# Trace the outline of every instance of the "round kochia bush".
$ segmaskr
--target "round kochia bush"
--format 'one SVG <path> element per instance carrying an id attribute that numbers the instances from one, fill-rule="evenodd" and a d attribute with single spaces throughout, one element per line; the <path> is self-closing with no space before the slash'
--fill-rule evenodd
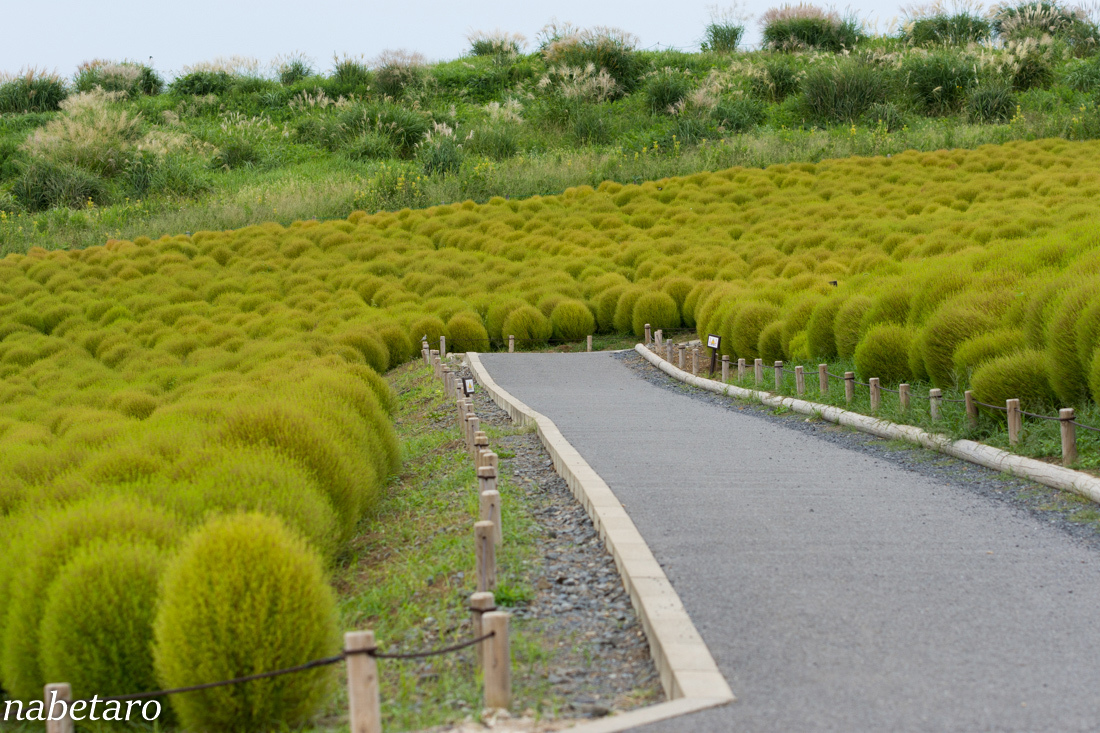
<path id="1" fill-rule="evenodd" d="M 504 322 L 503 329 L 506 336 L 515 336 L 517 347 L 524 346 L 532 346 L 546 343 L 552 335 L 552 323 L 535 306 L 525 305 L 511 312 Z"/>
<path id="2" fill-rule="evenodd" d="M 976 400 L 1001 407 L 1009 399 L 1019 399 L 1022 409 L 1035 412 L 1049 409 L 1054 403 L 1056 398 L 1045 367 L 1044 353 L 1034 350 L 1023 350 L 1007 356 L 999 357 L 985 363 L 974 372 L 971 381 L 971 387 Z"/>
<path id="3" fill-rule="evenodd" d="M 154 627 L 154 659 L 158 679 L 165 687 L 179 687 L 244 676 L 290 667 L 333 654 L 340 647 L 334 600 L 317 557 L 276 519 L 258 514 L 243 514 L 214 520 L 193 533 L 166 569 Z M 332 667 L 312 671 L 174 696 L 170 702 L 185 729 L 212 732 L 293 728 L 310 719 L 331 689 Z"/>
<path id="4" fill-rule="evenodd" d="M 477 314 L 466 312 L 461 312 L 454 315 L 447 323 L 447 330 L 450 335 L 448 350 L 456 352 L 484 352 L 489 350 L 489 335 Z"/>
<path id="5" fill-rule="evenodd" d="M 577 341 L 593 333 L 595 329 L 595 318 L 587 306 L 581 301 L 573 299 L 567 299 L 559 302 L 553 310 L 550 317 L 555 338 L 567 341 Z"/>
<path id="6" fill-rule="evenodd" d="M 152 544 L 134 544 L 110 541 L 96 543 L 85 548 L 61 569 L 47 596 L 42 619 L 40 662 L 46 680 L 66 680 L 71 684 L 75 699 L 89 699 L 94 695 L 120 695 L 158 689 L 150 652 L 153 636 L 152 629 L 159 580 L 165 559 L 165 551 Z"/>
<path id="7" fill-rule="evenodd" d="M 911 377 L 909 366 L 909 351 L 911 335 L 904 327 L 892 324 L 884 324 L 872 328 L 861 340 L 856 348 L 854 358 L 857 371 L 863 379 L 876 377 L 886 384 L 896 384 L 909 381 Z"/>
<path id="8" fill-rule="evenodd" d="M 659 291 L 642 294 L 633 304 L 632 329 L 635 336 L 641 338 L 644 334 L 644 327 L 647 323 L 651 325 L 652 331 L 661 330 L 671 330 L 679 327 L 680 323 L 679 309 L 675 301 L 670 295 Z"/>

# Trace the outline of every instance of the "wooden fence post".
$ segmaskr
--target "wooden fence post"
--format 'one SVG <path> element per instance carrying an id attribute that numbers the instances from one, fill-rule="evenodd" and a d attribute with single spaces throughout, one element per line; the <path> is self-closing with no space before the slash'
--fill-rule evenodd
<path id="1" fill-rule="evenodd" d="M 587 352 L 592 352 L 593 348 L 593 337 L 591 334 L 587 336 Z"/>
<path id="2" fill-rule="evenodd" d="M 511 701 L 511 666 L 509 636 L 509 613 L 494 611 L 482 614 L 483 635 L 493 633 L 492 637 L 483 642 L 486 646 L 484 657 L 483 677 L 484 681 L 484 707 L 490 709 L 508 709 Z"/>
<path id="3" fill-rule="evenodd" d="M 430 353 L 431 364 L 434 376 L 438 379 L 441 375 L 441 364 L 437 350 L 431 350 Z"/>
<path id="4" fill-rule="evenodd" d="M 427 339 L 422 340 L 422 353 L 425 363 L 425 365 L 430 366 L 432 361 L 430 359 L 431 355 L 431 351 Z"/>
<path id="5" fill-rule="evenodd" d="M 651 326 L 648 322 L 644 326 L 644 330 L 645 340 L 644 345 L 649 346 L 652 340 L 651 335 Z"/>
<path id="6" fill-rule="evenodd" d="M 500 493 L 496 490 L 487 490 L 480 493 L 480 520 L 494 523 L 493 541 L 497 545 L 502 545 L 502 527 L 501 504 Z"/>
<path id="7" fill-rule="evenodd" d="M 483 614 L 496 610 L 494 595 L 489 592 L 474 592 L 469 599 L 471 615 L 473 638 L 484 636 L 483 625 Z M 475 645 L 477 663 L 480 668 L 484 668 L 484 643 Z"/>
<path id="8" fill-rule="evenodd" d="M 491 463 L 496 458 L 495 454 L 489 453 L 489 465 L 484 465 L 477 470 L 478 486 L 479 494 L 484 492 L 497 490 L 497 467 Z"/>
<path id="9" fill-rule="evenodd" d="M 656 348 L 660 348 L 663 343 L 663 329 L 657 329 L 654 334 L 654 343 Z"/>
<path id="10" fill-rule="evenodd" d="M 971 390 L 966 390 L 964 394 L 965 407 L 969 425 L 972 428 L 977 428 L 979 419 L 978 408 L 976 404 Z"/>
<path id="11" fill-rule="evenodd" d="M 1059 410 L 1059 417 L 1061 428 L 1062 454 L 1062 465 L 1068 467 L 1076 463 L 1078 457 L 1076 439 L 1075 413 L 1074 408 L 1063 408 Z"/>
<path id="12" fill-rule="evenodd" d="M 508 353 L 514 353 L 515 348 L 515 339 L 514 335 L 508 335 Z"/>
<path id="13" fill-rule="evenodd" d="M 910 406 L 910 385 L 907 383 L 903 383 L 899 385 L 899 404 L 902 411 L 905 412 L 909 410 Z"/>
<path id="14" fill-rule="evenodd" d="M 870 404 L 872 413 L 877 412 L 879 409 L 881 402 L 881 394 L 880 379 L 872 377 L 868 380 L 870 395 Z"/>
<path id="15" fill-rule="evenodd" d="M 475 446 L 476 435 L 480 427 L 480 419 L 471 412 L 467 419 L 467 450 L 472 460 L 476 457 L 476 444 Z"/>
<path id="16" fill-rule="evenodd" d="M 854 399 L 855 377 L 855 373 L 847 370 L 844 374 L 845 390 L 845 398 L 847 403 L 851 403 Z"/>
<path id="17" fill-rule="evenodd" d="M 673 346 L 671 342 L 667 341 L 665 344 L 665 360 L 671 363 L 672 359 L 672 352 Z"/>
<path id="18" fill-rule="evenodd" d="M 755 383 L 758 387 L 763 381 L 763 364 L 762 359 L 756 358 L 754 361 L 754 371 Z"/>
<path id="19" fill-rule="evenodd" d="M 683 370 L 685 366 L 685 354 L 686 346 L 682 344 L 677 346 L 678 354 L 678 368 Z"/>
<path id="20" fill-rule="evenodd" d="M 1022 427 L 1022 416 L 1019 399 L 1008 399 L 1006 402 L 1006 412 L 1008 436 L 1010 445 L 1014 445 L 1018 444 Z"/>
<path id="21" fill-rule="evenodd" d="M 74 724 L 71 714 L 72 692 L 70 683 L 51 683 L 44 686 L 44 702 L 47 722 L 46 733 L 74 733 Z M 54 718 L 55 707 L 59 702 L 64 709 L 64 714 Z"/>
<path id="22" fill-rule="evenodd" d="M 722 380 L 724 384 L 729 381 L 729 355 L 722 355 Z"/>
<path id="23" fill-rule="evenodd" d="M 784 361 L 775 361 L 774 365 L 775 387 L 775 392 L 778 393 L 781 391 L 783 380 L 783 369 Z"/>
<path id="24" fill-rule="evenodd" d="M 469 401 L 465 398 L 460 398 L 456 400 L 457 416 L 457 426 L 459 430 L 464 436 L 466 415 L 469 408 Z"/>
<path id="25" fill-rule="evenodd" d="M 739 382 L 745 380 L 746 370 L 746 359 L 742 358 L 738 358 L 737 365 L 737 377 Z"/>
<path id="26" fill-rule="evenodd" d="M 474 448 L 475 468 L 480 468 L 484 463 L 484 455 L 488 453 L 487 446 L 490 444 L 486 433 L 480 430 L 476 432 L 474 439 Z"/>
<path id="27" fill-rule="evenodd" d="M 440 337 L 440 348 L 439 350 L 441 359 L 447 357 L 446 341 L 446 337 L 442 335 Z"/>
<path id="28" fill-rule="evenodd" d="M 826 364 L 819 364 L 818 366 L 819 388 L 820 395 L 826 395 L 829 391 L 829 379 Z"/>
<path id="29" fill-rule="evenodd" d="M 374 651 L 377 647 L 372 631 L 346 633 L 344 638 L 345 644 L 345 651 L 349 653 L 346 660 L 348 685 L 350 728 L 351 733 L 382 733 L 378 668 L 376 658 L 366 653 L 354 653 Z"/>
<path id="30" fill-rule="evenodd" d="M 692 350 L 692 372 L 693 376 L 698 376 L 699 358 L 699 348 L 695 346 Z"/>
<path id="31" fill-rule="evenodd" d="M 495 532 L 493 522 L 485 521 L 477 521 L 475 525 L 475 538 L 477 586 L 477 591 L 491 591 L 495 589 L 496 583 L 496 565 L 494 536 Z"/>
<path id="32" fill-rule="evenodd" d="M 929 393 L 930 411 L 931 421 L 938 421 L 940 418 L 940 411 L 942 399 L 942 391 L 938 388 L 932 388 Z"/>
<path id="33" fill-rule="evenodd" d="M 804 370 L 803 366 L 800 365 L 795 367 L 795 373 L 796 391 L 797 395 L 802 396 L 805 390 Z"/>
<path id="34" fill-rule="evenodd" d="M 443 372 L 443 380 L 445 393 L 449 394 L 454 392 L 454 383 L 451 370 L 449 366 L 444 365 L 442 370 Z"/>

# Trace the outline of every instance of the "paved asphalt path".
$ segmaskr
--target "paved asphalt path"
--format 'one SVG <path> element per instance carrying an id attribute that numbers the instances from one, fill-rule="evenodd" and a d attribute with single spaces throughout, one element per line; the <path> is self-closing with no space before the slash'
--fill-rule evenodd
<path id="1" fill-rule="evenodd" d="M 484 354 L 481 359 L 494 379 L 514 396 L 551 419 L 619 497 L 668 575 L 738 699 L 731 705 L 646 727 L 643 731 L 782 731 L 1100 731 L 1100 557 L 1077 540 L 1019 510 L 763 419 L 714 406 L 644 382 L 607 353 L 585 354 Z"/>

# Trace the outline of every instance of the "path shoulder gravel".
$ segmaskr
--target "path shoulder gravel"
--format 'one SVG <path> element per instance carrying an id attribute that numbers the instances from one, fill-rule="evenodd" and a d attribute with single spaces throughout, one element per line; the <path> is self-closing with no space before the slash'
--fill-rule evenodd
<path id="1" fill-rule="evenodd" d="M 802 421 L 795 427 L 752 411 L 697 398 L 687 391 L 649 380 L 627 356 L 601 353 L 482 355 L 485 366 L 502 387 L 550 419 L 617 494 L 660 562 L 739 699 L 735 704 L 649 727 L 646 731 L 1093 731 L 1100 716 L 1100 634 L 1090 620 L 1100 601 L 1100 566 L 1095 533 L 1026 505 L 1029 486 L 976 468 L 930 467 L 915 455 L 854 444 Z"/>

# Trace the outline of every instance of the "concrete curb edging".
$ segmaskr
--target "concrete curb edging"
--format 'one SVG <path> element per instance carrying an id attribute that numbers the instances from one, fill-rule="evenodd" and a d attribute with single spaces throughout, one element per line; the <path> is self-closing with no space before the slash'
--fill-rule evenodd
<path id="1" fill-rule="evenodd" d="M 604 543 L 613 556 L 627 591 L 643 625 L 668 701 L 593 722 L 581 723 L 569 729 L 583 733 L 613 733 L 732 702 L 735 697 L 669 581 L 621 503 L 604 481 L 568 442 L 551 420 L 525 405 L 495 383 L 474 351 L 466 354 L 466 360 L 478 383 L 518 426 L 535 426 L 540 439 L 550 454 L 556 471 L 566 482 L 573 494 L 585 509 Z"/>
<path id="2" fill-rule="evenodd" d="M 1050 487 L 1072 492 L 1100 504 L 1100 479 L 1079 471 L 1021 456 L 974 441 L 966 440 L 953 441 L 947 436 L 929 433 L 917 427 L 898 424 L 849 411 L 836 407 L 778 395 L 760 390 L 751 390 L 709 379 L 681 370 L 639 343 L 634 349 L 653 365 L 675 379 L 714 393 L 758 402 L 771 407 L 785 407 L 797 413 L 814 416 L 884 438 L 902 440 L 998 471 L 1007 472 Z"/>

